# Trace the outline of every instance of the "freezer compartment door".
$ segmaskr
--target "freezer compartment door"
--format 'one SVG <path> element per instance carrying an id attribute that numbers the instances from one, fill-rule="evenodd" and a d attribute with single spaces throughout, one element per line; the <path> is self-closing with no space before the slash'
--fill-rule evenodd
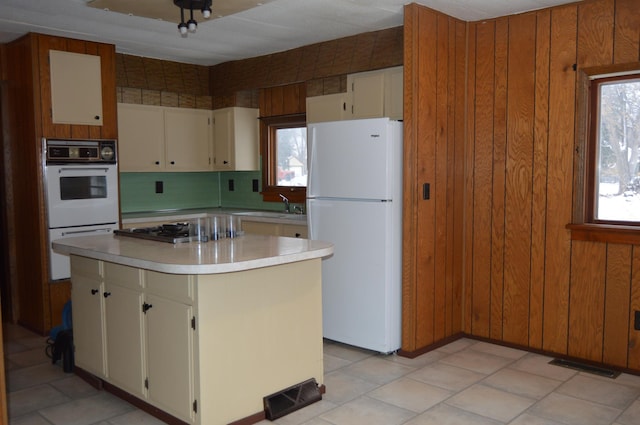
<path id="1" fill-rule="evenodd" d="M 391 121 L 387 118 L 380 118 L 309 124 L 308 129 L 309 174 L 308 197 L 315 198 L 321 197 L 367 199 L 392 199 L 399 198 L 398 192 L 401 187 L 402 161 L 402 123 L 395 121 Z"/>
<path id="2" fill-rule="evenodd" d="M 390 202 L 364 202 L 329 200 L 308 200 L 308 215 L 311 238 L 334 243 L 334 254 L 322 261 L 323 329 L 323 336 L 329 339 L 384 353 L 395 351 L 400 347 L 401 320 L 401 242 L 398 212 Z"/>

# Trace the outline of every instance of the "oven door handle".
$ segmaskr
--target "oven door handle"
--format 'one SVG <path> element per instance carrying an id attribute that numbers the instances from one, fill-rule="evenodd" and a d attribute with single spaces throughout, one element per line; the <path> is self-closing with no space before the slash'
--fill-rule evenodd
<path id="1" fill-rule="evenodd" d="M 82 230 L 78 230 L 66 232 L 62 232 L 61 236 L 66 236 L 80 234 L 94 233 L 103 232 L 110 232 L 113 230 L 110 228 L 102 228 L 102 229 Z"/>
<path id="2" fill-rule="evenodd" d="M 67 171 L 76 171 L 74 172 L 82 171 L 80 172 L 89 171 L 104 171 L 106 174 L 109 170 L 110 169 L 107 167 L 63 167 L 58 170 L 59 174 L 60 173 Z"/>

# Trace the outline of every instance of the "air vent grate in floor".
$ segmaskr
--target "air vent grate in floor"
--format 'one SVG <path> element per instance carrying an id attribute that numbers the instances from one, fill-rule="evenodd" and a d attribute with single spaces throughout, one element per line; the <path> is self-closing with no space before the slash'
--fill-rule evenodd
<path id="1" fill-rule="evenodd" d="M 573 361 L 561 359 L 554 359 L 548 363 L 554 365 L 555 365 L 576 370 L 610 378 L 614 379 L 621 373 L 616 371 L 609 369 L 599 367 L 585 364 Z"/>
<path id="2" fill-rule="evenodd" d="M 268 396 L 263 399 L 266 417 L 267 419 L 272 420 L 279 418 L 308 405 L 320 400 L 322 397 L 318 386 L 314 378 L 308 380 L 290 387 Z"/>

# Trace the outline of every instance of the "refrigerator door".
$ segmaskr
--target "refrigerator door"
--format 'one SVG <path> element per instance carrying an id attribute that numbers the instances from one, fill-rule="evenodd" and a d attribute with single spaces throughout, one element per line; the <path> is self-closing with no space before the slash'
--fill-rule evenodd
<path id="1" fill-rule="evenodd" d="M 334 255 L 322 261 L 323 335 L 329 339 L 384 353 L 395 351 L 400 347 L 401 331 L 401 260 L 399 214 L 398 208 L 391 202 L 366 202 L 343 200 L 308 199 L 309 230 L 311 238 L 334 243 Z"/>
<path id="2" fill-rule="evenodd" d="M 402 169 L 402 123 L 384 118 L 378 118 L 309 124 L 308 129 L 309 171 L 309 183 L 306 195 L 311 198 L 327 197 L 332 198 L 367 199 L 393 199 L 400 187 Z"/>

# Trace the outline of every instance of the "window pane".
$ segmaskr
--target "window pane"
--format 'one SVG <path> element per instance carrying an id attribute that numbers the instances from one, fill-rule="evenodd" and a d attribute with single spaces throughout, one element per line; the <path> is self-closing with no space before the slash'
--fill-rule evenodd
<path id="1" fill-rule="evenodd" d="M 307 183 L 307 156 L 306 127 L 296 127 L 294 128 L 280 128 L 276 130 L 276 134 L 277 142 L 276 146 L 277 162 L 277 174 L 276 178 L 278 186 L 299 186 L 306 187 Z"/>
<path id="2" fill-rule="evenodd" d="M 600 220 L 632 222 L 634 224 L 640 224 L 640 170 L 639 166 L 640 150 L 640 78 L 601 83 L 599 93 L 597 172 L 595 219 Z"/>

